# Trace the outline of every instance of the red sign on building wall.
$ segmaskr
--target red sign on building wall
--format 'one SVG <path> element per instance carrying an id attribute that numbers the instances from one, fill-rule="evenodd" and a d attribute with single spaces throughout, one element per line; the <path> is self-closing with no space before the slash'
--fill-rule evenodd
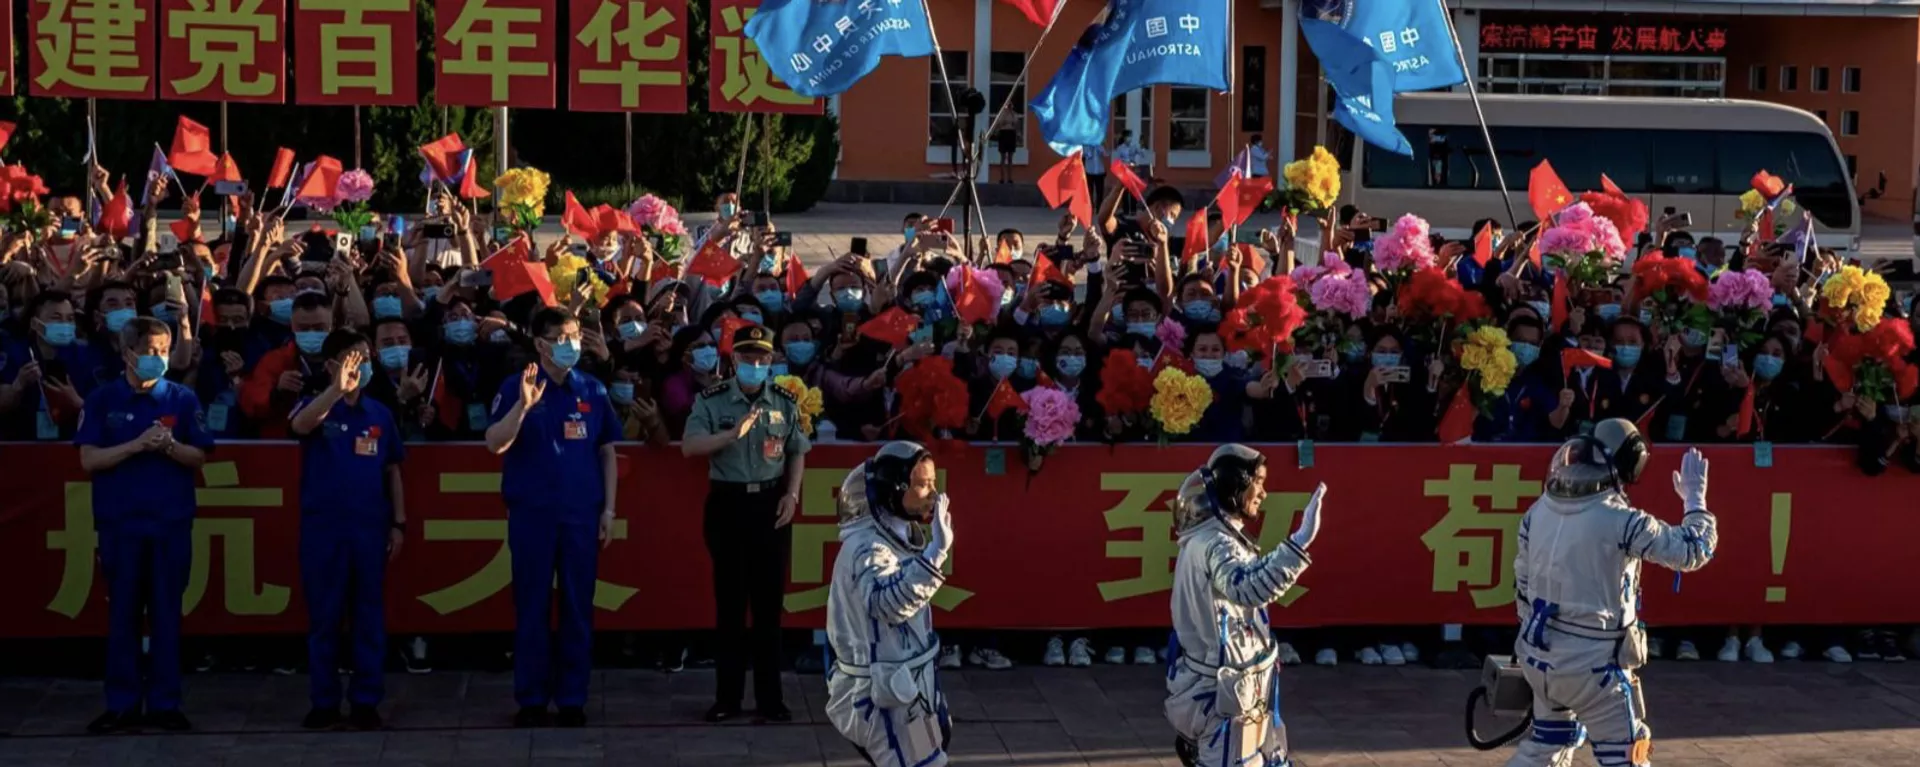
<path id="1" fill-rule="evenodd" d="M 800 96 L 771 74 L 757 46 L 745 36 L 745 25 L 759 6 L 759 0 L 710 0 L 709 30 L 711 39 L 709 75 L 709 110 L 713 112 L 736 112 L 802 114 L 822 114 L 825 102 Z"/>
<path id="2" fill-rule="evenodd" d="M 687 0 L 570 0 L 569 57 L 569 109 L 577 111 L 641 112 L 679 114 L 687 112 Z"/>
<path id="3" fill-rule="evenodd" d="M 554 35 L 557 7 L 551 0 L 438 0 L 436 4 L 436 97 L 440 104 L 463 106 L 554 108 L 556 95 L 556 56 Z"/>
<path id="4" fill-rule="evenodd" d="M 10 0 L 0 0 L 0 53 L 4 53 L 4 59 L 0 61 L 0 94 L 11 95 L 16 92 L 14 77 L 13 32 L 13 17 Z"/>
<path id="5" fill-rule="evenodd" d="M 154 0 L 30 0 L 29 13 L 28 59 L 31 95 L 76 98 L 153 99 L 157 66 L 156 32 L 157 18 Z"/>
<path id="6" fill-rule="evenodd" d="M 1729 43 L 1726 25 L 1702 21 L 1656 23 L 1633 18 L 1583 16 L 1569 17 L 1560 15 L 1513 17 L 1488 14 L 1482 18 L 1478 45 L 1483 53 L 1532 52 L 1652 55 L 1722 55 Z"/>
<path id="7" fill-rule="evenodd" d="M 286 0 L 162 0 L 160 47 L 160 97 L 169 100 L 186 100 L 279 103 L 284 100 L 286 44 L 284 39 Z"/>
<path id="8" fill-rule="evenodd" d="M 296 40 L 296 102 L 305 105 L 412 105 L 418 102 L 418 66 L 415 49 L 418 22 L 412 0 L 297 0 L 292 34 Z"/>

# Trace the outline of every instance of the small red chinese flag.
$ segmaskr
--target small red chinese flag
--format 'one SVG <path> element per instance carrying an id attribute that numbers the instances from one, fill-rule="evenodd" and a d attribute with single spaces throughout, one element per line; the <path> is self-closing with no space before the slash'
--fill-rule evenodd
<path id="1" fill-rule="evenodd" d="M 999 309 L 999 296 L 991 295 L 984 284 L 974 278 L 974 268 L 962 265 L 960 269 L 960 289 L 955 297 L 955 311 L 961 319 L 969 323 L 981 323 L 990 322 Z"/>
<path id="2" fill-rule="evenodd" d="M 1562 351 L 1561 357 L 1563 373 L 1563 378 L 1569 376 L 1572 370 L 1579 367 L 1596 367 L 1612 369 L 1612 362 L 1609 358 L 1582 348 L 1567 348 Z"/>
<path id="3" fill-rule="evenodd" d="M 235 182 L 242 181 L 243 177 L 231 155 L 223 152 L 217 159 L 213 173 L 209 177 L 209 181 L 218 181 Z"/>
<path id="4" fill-rule="evenodd" d="M 1554 171 L 1549 161 L 1543 160 L 1530 172 L 1529 201 L 1537 219 L 1544 223 L 1561 210 L 1573 203 L 1576 199 Z"/>
<path id="5" fill-rule="evenodd" d="M 1053 259 L 1045 252 L 1035 251 L 1035 264 L 1030 274 L 1029 287 L 1037 287 L 1048 282 L 1056 282 L 1071 286 L 1073 281 L 1056 266 Z"/>
<path id="6" fill-rule="evenodd" d="M 1147 184 L 1132 169 L 1128 164 L 1115 159 L 1109 162 L 1109 173 L 1114 179 L 1144 204 L 1147 190 Z"/>
<path id="7" fill-rule="evenodd" d="M 1564 332 L 1564 326 L 1570 316 L 1570 310 L 1567 284 L 1569 280 L 1565 273 L 1555 275 L 1551 298 L 1551 316 L 1547 319 L 1552 332 L 1557 333 Z M 1575 328 L 1571 330 L 1577 333 L 1579 329 Z"/>
<path id="8" fill-rule="evenodd" d="M 1233 226 L 1243 225 L 1256 211 L 1274 189 L 1273 183 L 1267 176 L 1250 179 L 1241 178 L 1238 189 L 1239 215 L 1232 223 Z"/>
<path id="9" fill-rule="evenodd" d="M 1074 152 L 1050 168 L 1040 177 L 1038 185 L 1050 208 L 1057 209 L 1063 205 L 1069 205 L 1069 209 L 1075 220 L 1085 227 L 1092 228 L 1093 209 L 1084 169 L 1082 153 Z"/>
<path id="10" fill-rule="evenodd" d="M 991 396 L 986 408 L 986 414 L 996 420 L 1010 410 L 1024 413 L 1028 411 L 1028 407 L 1026 403 L 1014 389 L 1009 379 L 1001 379 Z"/>
<path id="11" fill-rule="evenodd" d="M 1438 427 L 1439 442 L 1445 445 L 1454 445 L 1470 442 L 1477 411 L 1471 402 L 1467 385 L 1461 385 L 1447 408 Z"/>
<path id="12" fill-rule="evenodd" d="M 217 316 L 212 297 L 212 293 L 209 282 L 203 280 L 201 284 L 200 309 L 200 327 L 204 328 L 210 326 L 216 322 Z"/>
<path id="13" fill-rule="evenodd" d="M 794 251 L 788 250 L 783 270 L 783 286 L 789 298 L 798 296 L 809 280 L 809 275 L 800 258 Z"/>
<path id="14" fill-rule="evenodd" d="M 17 127 L 15 123 L 8 121 L 0 121 L 0 149 L 4 149 Z"/>
<path id="15" fill-rule="evenodd" d="M 1211 244 L 1208 239 L 1207 222 L 1207 217 L 1204 210 L 1194 211 L 1190 216 L 1186 227 L 1182 252 L 1182 262 L 1191 266 L 1197 256 L 1206 252 Z"/>
<path id="16" fill-rule="evenodd" d="M 638 233 L 638 229 L 630 216 L 608 204 L 602 204 L 588 212 L 595 224 L 595 237 L 603 237 L 609 233 Z"/>
<path id="17" fill-rule="evenodd" d="M 1744 437 L 1752 433 L 1756 403 L 1756 395 L 1755 384 L 1750 381 L 1743 394 L 1737 415 L 1736 430 L 1736 437 Z"/>
<path id="18" fill-rule="evenodd" d="M 1235 172 L 1217 194 L 1213 203 L 1222 213 L 1222 227 L 1230 227 L 1236 225 L 1240 217 L 1240 198 L 1241 176 Z"/>
<path id="19" fill-rule="evenodd" d="M 577 238 L 589 241 L 595 239 L 599 228 L 594 218 L 578 201 L 573 193 L 569 190 L 564 194 L 564 210 L 561 223 L 567 232 Z"/>
<path id="20" fill-rule="evenodd" d="M 1787 192 L 1787 186 L 1783 179 L 1770 173 L 1763 168 L 1754 174 L 1750 182 L 1753 189 L 1761 194 L 1766 201 L 1770 204 Z"/>
<path id="21" fill-rule="evenodd" d="M 458 193 L 461 198 L 471 200 L 489 198 L 491 193 L 478 183 L 477 160 L 470 156 L 467 165 L 466 170 L 462 178 Z"/>
<path id="22" fill-rule="evenodd" d="M 720 337 L 717 342 L 717 346 L 721 355 L 731 355 L 733 351 L 733 339 L 736 332 L 743 328 L 757 324 L 736 316 L 729 316 L 722 319 L 719 331 Z"/>
<path id="23" fill-rule="evenodd" d="M 101 229 L 116 240 L 128 237 L 132 222 L 131 202 L 126 190 L 126 180 L 122 178 L 115 193 L 101 210 Z"/>
<path id="24" fill-rule="evenodd" d="M 169 228 L 175 235 L 178 242 L 183 243 L 196 242 L 200 240 L 200 233 L 197 221 L 183 218 L 175 220 L 169 224 Z"/>
<path id="25" fill-rule="evenodd" d="M 705 282 L 716 287 L 723 285 L 738 272 L 739 265 L 737 261 L 726 253 L 718 244 L 718 237 L 701 248 L 687 269 L 687 274 L 703 278 Z"/>
<path id="26" fill-rule="evenodd" d="M 343 171 L 340 161 L 329 156 L 321 155 L 314 162 L 306 178 L 295 192 L 295 198 L 329 198 L 333 196 Z"/>
<path id="27" fill-rule="evenodd" d="M 1483 267 L 1490 262 L 1493 256 L 1492 226 L 1481 227 L 1480 232 L 1475 235 L 1473 243 L 1472 257 L 1477 264 Z"/>
<path id="28" fill-rule="evenodd" d="M 1032 23 L 1043 28 L 1050 26 L 1058 6 L 1062 0 L 1002 0 L 1017 9 Z"/>
<path id="29" fill-rule="evenodd" d="M 898 307 L 892 307 L 874 318 L 860 325 L 858 331 L 860 335 L 897 347 L 901 347 L 906 345 L 912 332 L 918 328 L 919 322 L 918 317 Z"/>
<path id="30" fill-rule="evenodd" d="M 210 132 L 208 128 L 183 115 L 179 117 L 168 161 L 174 170 L 204 176 L 212 176 L 217 159 L 211 152 Z"/>
<path id="31" fill-rule="evenodd" d="M 292 149 L 281 147 L 277 151 L 268 182 L 267 189 L 283 188 L 290 182 L 295 160 L 295 154 Z"/>
<path id="32" fill-rule="evenodd" d="M 460 153 L 466 148 L 458 133 L 449 134 L 419 148 L 420 153 L 428 164 L 434 178 L 444 182 L 452 180 L 461 170 L 456 164 Z"/>
<path id="33" fill-rule="evenodd" d="M 538 291 L 544 305 L 551 306 L 554 302 L 554 289 L 544 269 L 538 264 L 529 262 L 529 247 L 527 237 L 516 237 L 507 245 L 483 261 L 481 267 L 493 272 L 493 291 L 496 299 L 503 302 L 531 291 Z"/>

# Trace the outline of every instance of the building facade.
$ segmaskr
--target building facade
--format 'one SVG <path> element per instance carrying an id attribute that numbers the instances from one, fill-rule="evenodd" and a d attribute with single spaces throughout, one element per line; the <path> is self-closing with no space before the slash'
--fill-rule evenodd
<path id="1" fill-rule="evenodd" d="M 1666 0 L 1445 0 L 1477 83 L 1487 92 L 1737 98 L 1769 101 L 1808 110 L 1828 123 L 1866 201 L 1864 214 L 1902 220 L 1913 214 L 1920 153 L 1920 0 Z M 1075 41 L 1104 5 L 1101 0 L 1067 0 L 1053 31 L 1046 34 L 1001 0 L 929 0 L 941 57 L 890 60 L 832 104 L 842 122 L 842 153 L 835 194 L 840 200 L 944 198 L 954 166 L 953 135 L 969 121 L 950 107 L 941 83 L 977 90 L 987 100 L 969 135 L 990 137 L 989 121 L 1005 104 L 1016 139 L 1011 185 L 989 184 L 981 190 L 988 201 L 1023 201 L 1041 172 L 1057 160 L 1025 115 L 1032 92 L 1047 83 Z M 1183 187 L 1204 188 L 1254 135 L 1282 162 L 1338 137 L 1326 114 L 1328 95 L 1294 21 L 1299 0 L 1238 0 L 1233 11 L 1232 93 L 1160 86 L 1117 98 L 1112 113 L 1113 134 L 1128 131 L 1154 158 L 1154 174 Z M 1000 170 L 982 167 L 977 174 L 982 183 L 1001 179 Z M 985 160 L 999 160 L 990 145 Z"/>

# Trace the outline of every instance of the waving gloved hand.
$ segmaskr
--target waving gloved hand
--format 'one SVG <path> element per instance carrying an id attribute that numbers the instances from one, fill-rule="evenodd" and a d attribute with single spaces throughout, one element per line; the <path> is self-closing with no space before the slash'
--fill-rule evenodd
<path id="1" fill-rule="evenodd" d="M 1307 549 L 1318 533 L 1320 524 L 1319 513 L 1327 487 L 1323 482 L 1316 489 L 1305 506 L 1299 526 L 1290 536 L 1290 540 L 1302 550 Z"/>
<path id="2" fill-rule="evenodd" d="M 953 540 L 953 530 L 949 507 L 949 497 L 943 493 L 934 500 L 934 512 L 929 543 L 923 551 L 923 555 L 937 569 L 943 567 L 951 551 Z"/>
<path id="3" fill-rule="evenodd" d="M 1674 485 L 1676 493 L 1683 501 L 1685 512 L 1707 511 L 1706 501 L 1708 481 L 1708 462 L 1697 449 L 1689 449 L 1683 459 L 1681 469 L 1673 474 Z"/>

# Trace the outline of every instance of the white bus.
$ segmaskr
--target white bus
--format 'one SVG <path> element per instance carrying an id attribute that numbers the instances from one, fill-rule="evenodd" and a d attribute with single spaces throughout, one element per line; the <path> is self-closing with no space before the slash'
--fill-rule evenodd
<path id="1" fill-rule="evenodd" d="M 1694 237 L 1717 236 L 1731 244 L 1743 228 L 1737 221 L 1738 200 L 1756 171 L 1764 168 L 1794 185 L 1796 201 L 1814 215 L 1820 246 L 1860 255 L 1861 217 L 1854 187 L 1842 156 L 1824 122 L 1803 109 L 1745 100 L 1482 94 L 1481 101 L 1516 214 L 1523 222 L 1533 219 L 1527 196 L 1530 171 L 1545 158 L 1573 193 L 1600 189 L 1603 172 L 1626 193 L 1644 199 L 1654 220 L 1668 209 L 1692 215 Z M 1427 219 L 1438 234 L 1463 239 L 1477 219 L 1508 217 L 1470 98 L 1464 93 L 1408 93 L 1395 99 L 1396 120 L 1413 147 L 1411 159 L 1356 141 L 1345 183 L 1360 211 L 1393 218 L 1410 211 Z"/>

